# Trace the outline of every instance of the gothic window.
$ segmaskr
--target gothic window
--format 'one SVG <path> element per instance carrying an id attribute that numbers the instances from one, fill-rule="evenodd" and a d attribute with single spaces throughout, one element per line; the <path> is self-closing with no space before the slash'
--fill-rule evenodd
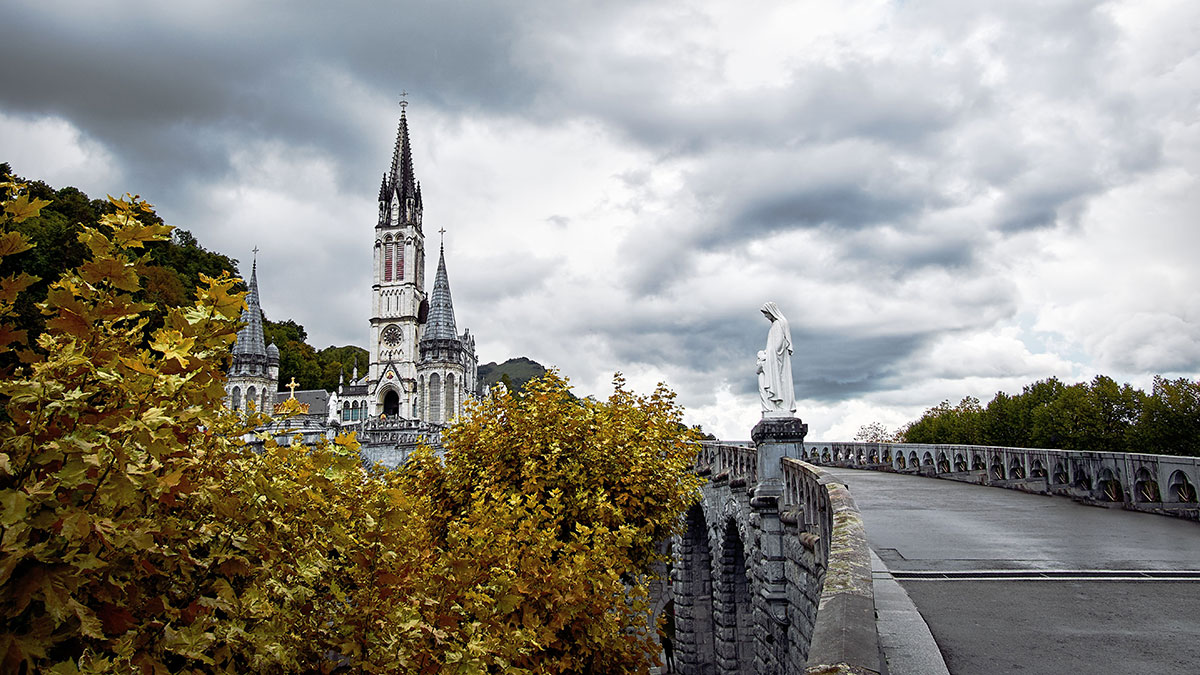
<path id="1" fill-rule="evenodd" d="M 347 401 L 343 403 L 342 416 L 342 421 L 350 421 L 350 402 Z"/>
<path id="2" fill-rule="evenodd" d="M 392 281 L 393 265 L 393 244 L 389 242 L 384 244 L 384 281 Z"/>
<path id="3" fill-rule="evenodd" d="M 239 410 L 241 407 L 241 391 L 240 387 L 234 387 L 232 391 L 232 396 L 231 398 L 232 406 L 231 406 L 233 410 Z"/>
<path id="4" fill-rule="evenodd" d="M 252 386 L 247 389 L 246 397 L 246 401 L 247 409 L 249 409 L 252 403 L 254 404 L 257 409 L 258 403 L 256 399 L 256 389 Z"/>
<path id="5" fill-rule="evenodd" d="M 404 258 L 405 244 L 402 242 L 398 242 L 397 245 L 396 260 L 395 277 L 397 281 L 403 281 L 404 277 Z"/>
<path id="6" fill-rule="evenodd" d="M 429 385 L 429 394 L 428 398 L 430 410 L 429 411 L 429 421 L 434 422 L 442 422 L 441 411 L 442 396 L 441 387 L 441 380 L 438 373 L 434 373 L 430 376 Z"/>
<path id="7" fill-rule="evenodd" d="M 455 376 L 451 373 L 446 376 L 445 387 L 445 413 L 447 421 L 455 415 L 457 410 L 455 406 Z"/>
<path id="8" fill-rule="evenodd" d="M 421 419 L 425 419 L 424 411 L 422 407 L 422 401 L 424 401 L 426 396 L 424 376 L 421 376 L 418 381 L 416 401 L 414 403 L 414 417 Z"/>

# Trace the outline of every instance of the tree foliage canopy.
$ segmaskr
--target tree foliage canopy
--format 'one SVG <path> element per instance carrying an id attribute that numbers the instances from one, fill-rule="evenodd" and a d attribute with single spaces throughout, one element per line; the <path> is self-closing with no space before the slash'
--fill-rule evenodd
<path id="1" fill-rule="evenodd" d="M 643 670 L 652 652 L 644 582 L 657 543 L 675 528 L 698 483 L 686 469 L 695 452 L 672 393 L 661 387 L 648 397 L 635 396 L 619 380 L 608 401 L 578 401 L 556 374 L 531 384 L 523 397 L 496 397 L 470 407 L 462 423 L 447 432 L 445 460 L 423 450 L 404 470 L 364 469 L 350 435 L 314 447 L 263 440 L 260 452 L 242 442 L 263 419 L 243 419 L 223 409 L 223 365 L 244 303 L 235 277 L 201 275 L 194 302 L 162 311 L 162 326 L 148 328 L 153 305 L 136 298 L 145 290 L 147 247 L 169 235 L 144 202 L 120 198 L 94 227 L 82 225 L 77 239 L 89 252 L 75 268 L 50 281 L 38 306 L 46 325 L 31 350 L 28 335 L 14 325 L 17 301 L 38 279 L 22 271 L 0 277 L 0 342 L 20 355 L 20 363 L 5 367 L 0 396 L 8 418 L 0 420 L 0 669 L 7 673 L 368 673 L 631 672 Z M 37 248 L 17 226 L 36 216 L 45 203 L 7 182 L 0 217 L 0 261 L 17 263 Z"/>
<path id="2" fill-rule="evenodd" d="M 1066 385 L 1054 377 L 1027 385 L 1019 395 L 998 392 L 986 407 L 981 407 L 978 400 L 968 397 L 954 407 L 946 401 L 926 411 L 922 417 L 899 432 L 904 441 L 914 443 L 946 443 L 1160 454 L 1200 455 L 1200 382 L 1183 378 L 1172 380 L 1156 375 L 1151 393 L 1147 394 L 1127 384 L 1119 385 L 1108 376 L 1098 375 L 1091 382 Z"/>

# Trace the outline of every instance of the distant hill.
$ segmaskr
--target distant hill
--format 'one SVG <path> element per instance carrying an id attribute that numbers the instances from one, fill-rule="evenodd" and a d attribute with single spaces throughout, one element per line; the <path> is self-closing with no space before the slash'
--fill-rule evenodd
<path id="1" fill-rule="evenodd" d="M 540 376 L 548 370 L 540 364 L 530 359 L 523 357 L 516 357 L 508 360 L 501 364 L 493 362 L 478 366 L 478 380 L 482 385 L 485 392 L 497 383 L 503 381 L 507 377 L 506 385 L 513 391 L 519 391 L 526 382 Z"/>

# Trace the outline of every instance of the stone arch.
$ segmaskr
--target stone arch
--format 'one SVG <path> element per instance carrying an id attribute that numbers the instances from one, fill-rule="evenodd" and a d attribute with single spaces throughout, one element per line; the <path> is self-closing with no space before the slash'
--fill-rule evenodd
<path id="1" fill-rule="evenodd" d="M 1110 468 L 1104 467 L 1099 471 L 1097 482 L 1097 487 L 1101 499 L 1105 501 L 1116 502 L 1124 502 L 1124 493 L 1120 481 Z"/>
<path id="2" fill-rule="evenodd" d="M 726 518 L 721 533 L 721 555 L 718 565 L 717 583 L 714 588 L 714 611 L 716 662 L 719 672 L 754 674 L 754 635 L 753 604 L 746 563 L 745 540 L 736 518 Z"/>
<path id="3" fill-rule="evenodd" d="M 1076 488 L 1090 492 L 1092 489 L 1092 480 L 1090 474 L 1083 465 L 1076 463 L 1073 469 L 1073 473 L 1074 479 L 1072 483 Z"/>
<path id="4" fill-rule="evenodd" d="M 1006 474 L 1004 464 L 1001 456 L 997 454 L 992 457 L 989 472 L 992 480 L 1005 480 Z"/>
<path id="5" fill-rule="evenodd" d="M 1023 460 L 1019 455 L 1011 458 L 1009 465 L 1009 478 L 1014 479 L 1021 479 L 1025 478 L 1025 468 Z"/>
<path id="6" fill-rule="evenodd" d="M 430 375 L 429 380 L 429 394 L 428 398 L 429 410 L 429 421 L 438 422 L 442 421 L 441 411 L 442 395 L 441 379 L 439 374 L 435 372 Z"/>
<path id="7" fill-rule="evenodd" d="M 954 470 L 957 472 L 964 472 L 968 470 L 968 464 L 965 456 L 961 453 L 955 453 L 954 464 Z"/>
<path id="8" fill-rule="evenodd" d="M 882 463 L 892 463 L 892 455 L 890 446 L 883 449 L 882 459 Z"/>
<path id="9" fill-rule="evenodd" d="M 972 459 L 971 470 L 976 471 L 985 471 L 987 468 L 982 454 L 978 453 L 972 453 Z"/>
<path id="10" fill-rule="evenodd" d="M 821 463 L 826 464 L 831 463 L 831 454 L 829 448 L 825 448 L 822 453 L 821 458 Z"/>
<path id="11" fill-rule="evenodd" d="M 920 461 L 916 452 L 914 451 L 910 451 L 908 458 L 909 467 L 913 469 L 918 469 L 920 466 Z"/>
<path id="12" fill-rule="evenodd" d="M 1030 476 L 1034 478 L 1046 478 L 1047 476 L 1045 465 L 1040 459 L 1034 459 L 1032 462 L 1030 472 Z"/>
<path id="13" fill-rule="evenodd" d="M 240 410 L 242 405 L 241 392 L 240 387 L 236 386 L 232 388 L 231 396 L 232 410 Z"/>
<path id="14" fill-rule="evenodd" d="M 1054 469 L 1054 473 L 1052 477 L 1052 482 L 1055 484 L 1064 485 L 1070 482 L 1066 466 L 1062 461 L 1056 461 Z"/>
<path id="15" fill-rule="evenodd" d="M 1145 467 L 1140 467 L 1136 474 L 1134 494 L 1136 500 L 1142 502 L 1159 502 L 1163 501 L 1157 480 L 1156 481 L 1150 471 Z"/>
<path id="16" fill-rule="evenodd" d="M 933 466 L 935 463 L 933 457 L 931 453 L 927 451 L 923 455 L 920 463 L 924 466 Z"/>
<path id="17" fill-rule="evenodd" d="M 690 649 L 678 653 L 677 659 L 687 672 L 711 672 L 716 662 L 713 592 L 713 560 L 708 527 L 703 508 L 699 503 L 692 506 L 686 514 L 686 529 L 680 540 L 675 556 L 674 569 L 675 578 L 673 591 L 674 599 L 676 644 L 688 644 Z"/>
<path id="18" fill-rule="evenodd" d="M 1181 470 L 1176 470 L 1171 475 L 1169 481 L 1169 493 L 1173 501 L 1185 503 L 1197 503 L 1197 491 L 1195 486 L 1189 479 L 1186 473 Z"/>
<path id="19" fill-rule="evenodd" d="M 937 470 L 940 473 L 947 473 L 951 472 L 951 464 L 948 457 L 944 451 L 938 451 Z"/>
<path id="20" fill-rule="evenodd" d="M 255 386 L 250 386 L 246 391 L 246 407 L 248 411 L 252 404 L 257 410 L 259 407 L 256 396 L 257 392 Z"/>
<path id="21" fill-rule="evenodd" d="M 449 421 L 457 414 L 456 399 L 457 390 L 456 389 L 456 380 L 453 373 L 446 374 L 444 387 L 445 391 L 445 420 Z"/>
<path id="22" fill-rule="evenodd" d="M 874 464 L 879 463 L 879 452 L 877 448 L 871 450 L 869 456 L 869 463 Z"/>
<path id="23" fill-rule="evenodd" d="M 388 386 L 383 389 L 380 402 L 382 405 L 382 412 L 389 418 L 393 418 L 399 416 L 400 412 L 400 397 L 396 387 Z"/>
<path id="24" fill-rule="evenodd" d="M 907 463 L 906 458 L 902 452 L 896 454 L 893 465 L 895 469 L 900 470 L 905 470 Z"/>

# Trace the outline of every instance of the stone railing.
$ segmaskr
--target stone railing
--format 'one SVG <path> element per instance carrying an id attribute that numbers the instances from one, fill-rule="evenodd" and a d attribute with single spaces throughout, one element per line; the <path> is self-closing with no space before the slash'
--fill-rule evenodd
<path id="1" fill-rule="evenodd" d="M 803 460 L 816 464 L 914 474 L 988 485 L 1038 493 L 1068 496 L 1085 503 L 1122 506 L 1127 509 L 1159 513 L 1200 520 L 1200 502 L 1197 498 L 1197 487 L 1200 483 L 1200 457 L 960 445 L 908 444 L 844 442 L 803 442 L 801 452 Z"/>
<path id="2" fill-rule="evenodd" d="M 673 577 L 680 672 L 688 673 L 742 668 L 752 661 L 752 673 L 882 673 L 875 619 L 869 550 L 858 511 L 846 488 L 822 469 L 797 459 L 801 444 L 784 442 L 749 444 L 707 442 L 698 451 L 693 470 L 710 478 L 702 489 L 702 500 L 688 516 L 688 532 L 676 542 Z"/>
<path id="3" fill-rule="evenodd" d="M 820 468 L 792 458 L 783 458 L 784 490 L 780 500 L 781 518 L 789 535 L 785 553 L 788 565 L 804 566 L 806 559 L 815 563 L 807 573 L 816 582 L 807 588 L 788 588 L 790 605 L 807 609 L 793 620 L 797 633 L 806 632 L 811 636 L 805 666 L 805 673 L 878 673 L 882 670 L 876 621 L 869 546 L 860 514 L 846 487 Z M 801 578 L 800 574 L 788 574 L 788 578 Z"/>

